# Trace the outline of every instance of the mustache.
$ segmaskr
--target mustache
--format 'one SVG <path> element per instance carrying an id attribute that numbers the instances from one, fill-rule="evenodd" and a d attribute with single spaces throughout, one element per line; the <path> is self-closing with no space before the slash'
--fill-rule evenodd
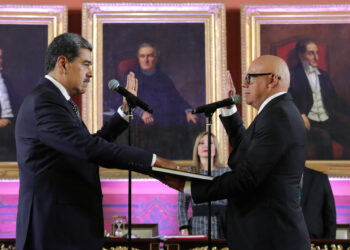
<path id="1" fill-rule="evenodd" d="M 90 82 L 90 78 L 85 78 L 83 82 L 85 83 L 89 83 Z"/>

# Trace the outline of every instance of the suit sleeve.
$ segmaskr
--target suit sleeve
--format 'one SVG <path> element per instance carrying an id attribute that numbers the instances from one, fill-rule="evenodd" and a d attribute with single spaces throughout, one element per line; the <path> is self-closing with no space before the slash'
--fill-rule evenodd
<path id="1" fill-rule="evenodd" d="M 90 161 L 105 167 L 127 169 L 144 173 L 148 173 L 152 159 L 152 154 L 136 148 L 132 147 L 118 145 L 108 142 L 100 136 L 92 136 L 88 131 L 79 124 L 77 120 L 70 116 L 70 113 L 65 103 L 61 103 L 54 94 L 48 93 L 44 93 L 34 100 L 34 114 L 36 122 L 36 127 L 39 138 L 41 142 L 57 151 L 70 156 L 87 161 Z M 112 123 L 111 128 L 117 125 Z M 101 135 L 105 133 L 103 128 Z"/>
<path id="2" fill-rule="evenodd" d="M 333 239 L 335 239 L 336 233 L 336 208 L 334 198 L 330 184 L 327 175 L 324 176 L 324 181 L 323 181 L 325 188 L 324 196 L 324 201 L 325 201 L 323 205 L 324 207 L 323 211 L 324 225 L 324 238 Z"/>
<path id="3" fill-rule="evenodd" d="M 228 172 L 216 178 L 211 182 L 193 181 L 191 187 L 192 196 L 195 203 L 198 203 L 211 200 L 217 200 L 231 198 L 246 192 L 252 192 L 257 189 L 261 182 L 265 180 L 270 171 L 275 167 L 280 160 L 283 154 L 287 149 L 289 141 L 284 135 L 291 133 L 289 118 L 282 112 L 274 111 L 262 117 L 256 122 L 254 130 L 254 135 L 247 144 L 247 148 L 238 148 L 242 151 L 235 151 L 235 154 L 240 154 L 244 155 L 241 161 L 237 163 L 238 165 L 233 168 L 231 172 Z M 242 141 L 246 139 L 243 136 Z"/>
<path id="4" fill-rule="evenodd" d="M 93 135 L 95 136 L 99 136 L 109 142 L 113 142 L 128 126 L 128 122 L 126 121 L 116 112 L 110 120 L 104 124 L 102 128 Z"/>
<path id="5" fill-rule="evenodd" d="M 242 120 L 237 111 L 236 113 L 231 116 L 221 116 L 220 114 L 220 118 L 222 122 L 227 134 L 228 134 L 230 145 L 234 148 L 238 145 L 245 131 Z"/>

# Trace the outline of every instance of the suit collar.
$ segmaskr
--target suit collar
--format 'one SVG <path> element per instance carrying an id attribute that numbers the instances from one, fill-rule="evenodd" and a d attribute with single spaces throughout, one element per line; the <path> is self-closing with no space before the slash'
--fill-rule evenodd
<path id="1" fill-rule="evenodd" d="M 315 73 L 318 75 L 320 75 L 320 72 L 318 68 L 310 65 L 308 62 L 302 62 L 302 66 L 306 74 L 310 74 Z"/>
<path id="2" fill-rule="evenodd" d="M 264 112 L 270 107 L 276 103 L 282 100 L 292 101 L 293 100 L 291 95 L 289 93 L 285 93 L 283 94 L 278 96 L 269 101 L 263 109 L 258 115 L 259 115 Z"/>
<path id="3" fill-rule="evenodd" d="M 267 98 L 261 105 L 259 109 L 258 114 L 261 112 L 268 103 L 279 96 L 280 96 L 286 93 L 287 92 L 279 92 Z"/>
<path id="4" fill-rule="evenodd" d="M 59 82 L 55 79 L 49 75 L 45 75 L 45 78 L 51 81 L 60 91 L 67 101 L 71 99 L 71 98 L 64 86 Z"/>

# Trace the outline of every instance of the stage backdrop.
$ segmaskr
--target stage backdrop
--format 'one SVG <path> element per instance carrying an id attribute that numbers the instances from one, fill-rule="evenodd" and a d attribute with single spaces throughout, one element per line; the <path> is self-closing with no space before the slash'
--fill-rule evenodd
<path id="1" fill-rule="evenodd" d="M 178 192 L 153 179 L 140 179 L 133 182 L 132 211 L 132 223 L 157 223 L 159 227 L 159 235 L 178 235 L 177 210 L 177 198 Z M 102 180 L 104 221 L 105 229 L 110 232 L 111 229 L 112 217 L 118 215 L 122 215 L 127 217 L 128 213 L 128 182 L 122 179 L 118 180 Z M 19 183 L 17 180 L 0 181 L 0 238 L 15 238 L 15 231 Z M 337 224 L 350 224 L 350 195 L 348 191 L 350 188 L 350 178 L 331 178 L 330 180 L 334 195 L 336 204 L 337 216 Z"/>

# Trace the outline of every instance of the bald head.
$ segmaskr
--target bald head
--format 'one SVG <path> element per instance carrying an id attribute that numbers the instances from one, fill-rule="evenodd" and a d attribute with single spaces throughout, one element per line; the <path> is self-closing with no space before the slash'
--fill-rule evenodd
<path id="1" fill-rule="evenodd" d="M 252 62 L 248 70 L 248 73 L 246 79 L 242 84 L 243 89 L 247 104 L 252 105 L 254 108 L 259 109 L 260 105 L 268 98 L 273 95 L 280 92 L 287 92 L 289 87 L 290 75 L 287 64 L 280 58 L 276 56 L 269 55 L 265 55 L 258 58 Z"/>
<path id="2" fill-rule="evenodd" d="M 275 86 L 276 92 L 285 91 L 287 91 L 289 87 L 290 81 L 290 73 L 288 67 L 288 66 L 284 60 L 279 57 L 271 55 L 264 55 L 259 57 L 251 63 L 250 69 L 253 70 L 258 70 L 255 72 L 259 73 L 266 72 L 270 72 L 275 74 L 280 77 L 279 78 L 279 84 Z M 252 73 L 254 72 L 250 71 L 248 72 Z"/>

